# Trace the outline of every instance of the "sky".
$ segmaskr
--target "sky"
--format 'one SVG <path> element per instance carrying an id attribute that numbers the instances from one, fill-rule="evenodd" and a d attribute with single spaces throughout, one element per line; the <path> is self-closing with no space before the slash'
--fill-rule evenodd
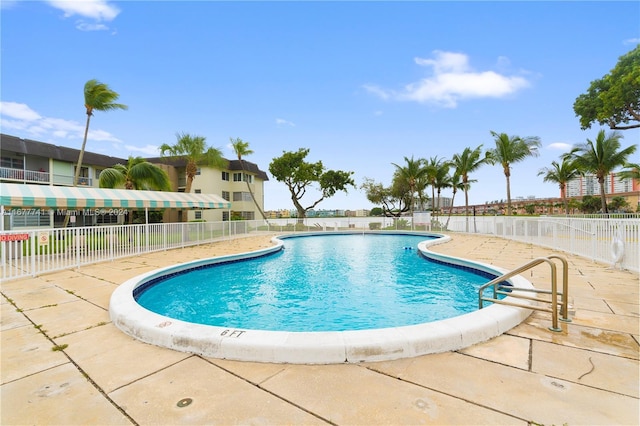
<path id="1" fill-rule="evenodd" d="M 516 136 L 541 138 L 540 156 L 512 165 L 511 196 L 516 197 L 558 197 L 557 185 L 544 182 L 538 172 L 576 144 L 596 139 L 600 125 L 582 131 L 572 106 L 576 98 L 587 91 L 591 82 L 608 74 L 622 56 L 640 44 L 640 2 L 493 1 L 322 2 L 120 1 L 1 1 L 0 130 L 5 134 L 80 149 L 86 121 L 83 90 L 86 81 L 96 78 L 120 95 L 118 102 L 129 106 L 127 111 L 96 112 L 91 121 L 86 150 L 124 158 L 131 156 L 157 157 L 159 145 L 176 143 L 178 132 L 205 137 L 209 146 L 219 148 L 227 159 L 235 159 L 229 138 L 242 138 L 255 153 L 243 158 L 256 164 L 271 177 L 265 184 L 265 210 L 293 209 L 288 188 L 268 173 L 270 161 L 288 151 L 309 148 L 308 162 L 322 161 L 325 169 L 351 171 L 356 187 L 321 202 L 315 209 L 368 209 L 375 207 L 360 188 L 366 177 L 388 187 L 397 165 L 406 165 L 405 158 L 447 159 L 469 147 L 495 148 L 491 131 Z M 486 165 L 471 175 L 470 204 L 506 199 L 506 180 L 500 165 Z M 640 129 L 623 131 L 622 147 L 640 143 Z M 308 207 L 321 196 L 312 189 L 301 200 Z M 455 205 L 464 205 L 464 196 L 457 195 Z M 451 190 L 443 190 L 442 196 L 451 196 Z"/>

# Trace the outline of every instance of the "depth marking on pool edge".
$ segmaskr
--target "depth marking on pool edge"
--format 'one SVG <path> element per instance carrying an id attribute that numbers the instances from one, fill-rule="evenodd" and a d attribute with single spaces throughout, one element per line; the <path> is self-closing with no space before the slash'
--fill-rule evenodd
<path id="1" fill-rule="evenodd" d="M 246 330 L 232 330 L 226 329 L 220 333 L 221 336 L 238 338 L 242 336 L 242 335 L 246 333 Z"/>

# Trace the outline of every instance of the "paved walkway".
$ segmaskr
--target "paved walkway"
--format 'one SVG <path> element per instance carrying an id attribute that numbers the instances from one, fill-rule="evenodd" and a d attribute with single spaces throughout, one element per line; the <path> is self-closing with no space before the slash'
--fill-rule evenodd
<path id="1" fill-rule="evenodd" d="M 248 241 L 256 248 L 269 245 L 268 237 L 263 236 L 128 258 L 1 284 L 1 425 L 141 425 L 334 424 L 338 425 L 409 424 L 449 424 L 640 425 L 639 275 L 569 255 L 570 292 L 574 301 L 573 323 L 564 324 L 562 333 L 549 332 L 550 314 L 535 312 L 528 320 L 496 339 L 459 351 L 386 362 L 332 365 L 293 365 L 250 363 L 206 358 L 140 343 L 121 332 L 109 322 L 108 303 L 115 286 L 131 277 L 156 268 L 199 258 L 245 251 Z M 492 237 L 452 234 L 453 240 L 432 250 L 512 269 L 535 257 L 551 255 L 552 250 Z M 524 275 L 538 287 L 547 287 L 549 268 L 542 265 Z"/>

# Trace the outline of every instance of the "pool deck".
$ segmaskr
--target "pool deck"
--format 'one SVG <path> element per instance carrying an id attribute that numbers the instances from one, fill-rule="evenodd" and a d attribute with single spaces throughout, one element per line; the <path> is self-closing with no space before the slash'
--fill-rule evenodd
<path id="1" fill-rule="evenodd" d="M 637 273 L 615 270 L 608 265 L 524 243 L 486 236 L 451 234 L 452 242 L 432 247 L 433 251 L 511 269 L 537 257 L 558 254 L 568 259 L 572 323 L 561 323 L 562 332 L 550 332 L 551 314 L 538 312 L 502 336 L 461 350 L 392 361 L 329 365 L 268 364 L 214 359 L 152 346 L 125 335 L 110 322 L 108 310 L 110 297 L 116 286 L 128 279 L 157 268 L 211 256 L 230 254 L 269 246 L 270 235 L 219 242 L 205 246 L 160 252 L 52 273 L 33 278 L 3 282 L 1 306 L 0 419 L 1 425 L 157 425 L 320 424 L 353 425 L 405 424 L 640 425 L 640 281 Z M 523 274 L 537 287 L 549 288 L 549 270 L 545 264 Z"/>

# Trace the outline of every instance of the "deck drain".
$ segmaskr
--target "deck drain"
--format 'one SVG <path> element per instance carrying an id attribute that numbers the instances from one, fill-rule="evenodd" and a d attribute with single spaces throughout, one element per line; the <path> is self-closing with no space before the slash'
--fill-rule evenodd
<path id="1" fill-rule="evenodd" d="M 183 398 L 177 402 L 177 406 L 181 408 L 184 407 L 188 406 L 193 402 L 192 398 Z"/>

